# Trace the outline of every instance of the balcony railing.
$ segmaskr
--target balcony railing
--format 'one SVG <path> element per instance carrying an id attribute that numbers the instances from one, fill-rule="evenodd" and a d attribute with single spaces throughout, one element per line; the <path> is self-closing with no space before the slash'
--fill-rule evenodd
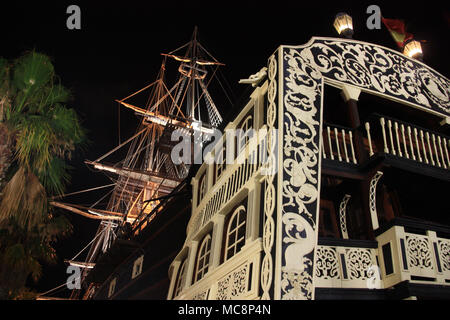
<path id="1" fill-rule="evenodd" d="M 321 288 L 356 288 L 379 289 L 389 288 L 404 281 L 450 286 L 450 228 L 434 224 L 402 218 L 396 218 L 387 226 L 383 230 L 379 230 L 376 241 L 320 238 L 316 251 L 315 268 L 315 286 Z"/>
<path id="2" fill-rule="evenodd" d="M 192 230 L 198 230 L 213 218 L 212 217 L 229 203 L 237 193 L 241 190 L 243 186 L 259 173 L 262 166 L 267 165 L 268 161 L 267 145 L 268 141 L 267 131 L 261 129 L 259 134 L 251 138 L 246 146 L 237 156 L 233 164 L 227 164 L 226 169 L 200 202 L 198 206 L 193 209 L 192 217 L 187 228 L 188 237 L 193 236 Z"/>
<path id="3" fill-rule="evenodd" d="M 322 132 L 323 143 L 322 152 L 322 157 L 329 160 L 356 165 L 361 163 L 361 159 L 358 158 L 358 151 L 355 156 L 356 139 L 362 138 L 362 148 L 364 149 L 359 152 L 365 153 L 369 158 L 374 155 L 382 153 L 405 159 L 411 160 L 428 165 L 443 169 L 450 169 L 450 138 L 442 134 L 405 122 L 392 118 L 380 115 L 372 115 L 360 128 L 355 129 L 329 124 L 324 124 Z"/>
<path id="4" fill-rule="evenodd" d="M 354 138 L 354 129 L 343 127 L 341 126 L 325 124 L 323 127 L 323 142 L 322 155 L 324 159 L 337 160 L 335 161 L 357 164 L 357 159 L 355 155 Z"/>
<path id="5" fill-rule="evenodd" d="M 369 288 L 382 289 L 382 281 L 377 277 L 378 271 L 378 265 L 376 257 L 378 253 L 376 241 L 342 240 L 333 240 L 331 244 L 329 240 L 319 238 L 319 242 L 316 253 L 315 286 L 325 288 Z"/>
<path id="6" fill-rule="evenodd" d="M 184 288 L 180 296 L 176 297 L 177 300 L 232 300 L 236 299 L 243 300 L 249 300 L 258 298 L 260 277 L 259 273 L 261 260 L 262 242 L 258 239 L 244 246 L 233 258 L 226 261 L 222 264 L 208 271 L 202 279 Z"/>
<path id="7" fill-rule="evenodd" d="M 373 115 L 370 121 L 364 123 L 364 127 L 368 143 L 369 151 L 369 156 L 372 156 L 376 151 L 395 156 L 416 161 L 433 166 L 445 169 L 450 169 L 449 146 L 450 139 L 444 135 L 421 127 L 385 116 Z M 377 136 L 381 134 L 381 137 Z"/>
<path id="8" fill-rule="evenodd" d="M 435 228 L 419 223 L 404 219 L 396 218 L 389 229 L 379 235 L 377 239 L 379 246 L 380 265 L 385 286 L 389 287 L 406 280 L 414 282 L 439 284 L 440 285 L 450 285 L 450 229 L 442 231 L 443 227 Z M 437 236 L 438 233 L 445 234 L 445 238 L 441 236 Z"/>

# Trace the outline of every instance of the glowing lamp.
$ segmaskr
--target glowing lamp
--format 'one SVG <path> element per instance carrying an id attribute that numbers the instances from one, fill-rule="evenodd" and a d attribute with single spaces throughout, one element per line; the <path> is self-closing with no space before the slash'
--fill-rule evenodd
<path id="1" fill-rule="evenodd" d="M 353 28 L 352 17 L 345 13 L 340 12 L 336 16 L 334 22 L 334 26 L 339 35 L 343 36 L 347 38 L 352 38 L 353 34 Z"/>
<path id="2" fill-rule="evenodd" d="M 403 53 L 407 56 L 411 58 L 415 58 L 416 59 L 421 60 L 423 56 L 421 45 L 419 41 L 413 39 L 409 39 L 411 40 L 406 41 L 404 45 Z"/>

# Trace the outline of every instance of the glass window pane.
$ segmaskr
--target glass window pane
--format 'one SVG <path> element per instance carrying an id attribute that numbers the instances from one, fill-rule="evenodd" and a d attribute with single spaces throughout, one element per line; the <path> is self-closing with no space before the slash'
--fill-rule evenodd
<path id="1" fill-rule="evenodd" d="M 239 252 L 244 245 L 245 243 L 245 241 L 242 241 L 242 240 L 238 242 L 236 246 L 236 252 Z"/>
<path id="2" fill-rule="evenodd" d="M 245 222 L 246 218 L 246 214 L 245 211 L 241 211 L 239 214 L 239 224 L 240 224 L 244 222 Z"/>
<path id="3" fill-rule="evenodd" d="M 245 225 L 241 226 L 238 230 L 237 237 L 237 239 L 244 238 L 245 238 L 245 231 L 246 233 Z"/>
<path id="4" fill-rule="evenodd" d="M 233 232 L 234 233 L 229 234 L 228 239 L 228 247 L 229 247 L 234 244 L 236 236 L 237 235 Z"/>
<path id="5" fill-rule="evenodd" d="M 235 215 L 232 219 L 230 226 L 230 232 L 234 231 L 234 229 L 235 229 L 237 225 L 237 220 Z"/>
<path id="6" fill-rule="evenodd" d="M 231 258 L 234 254 L 234 247 L 230 247 L 232 248 L 228 249 L 227 254 L 227 258 Z"/>

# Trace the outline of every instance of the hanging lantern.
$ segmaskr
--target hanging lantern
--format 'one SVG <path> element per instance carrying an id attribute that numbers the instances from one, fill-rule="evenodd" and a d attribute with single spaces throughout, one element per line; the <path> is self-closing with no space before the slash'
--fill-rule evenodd
<path id="1" fill-rule="evenodd" d="M 345 13 L 341 13 L 343 12 L 337 14 L 335 19 L 334 22 L 334 26 L 339 35 L 343 36 L 347 38 L 352 38 L 353 32 L 353 28 L 352 17 Z"/>
<path id="2" fill-rule="evenodd" d="M 420 60 L 422 59 L 423 55 L 423 54 L 420 42 L 416 40 L 412 39 L 405 41 L 403 52 L 406 56 Z"/>

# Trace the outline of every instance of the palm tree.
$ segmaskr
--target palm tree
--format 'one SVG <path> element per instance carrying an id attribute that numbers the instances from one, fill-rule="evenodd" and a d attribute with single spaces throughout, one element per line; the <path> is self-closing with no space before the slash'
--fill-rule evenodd
<path id="1" fill-rule="evenodd" d="M 20 227 L 14 219 L 9 219 L 7 223 L 3 223 L 0 227 L 0 299 L 34 298 L 37 294 L 25 287 L 29 276 L 35 281 L 39 280 L 42 274 L 42 268 L 41 263 L 52 264 L 57 263 L 57 256 L 52 244 L 60 238 L 69 235 L 73 228 L 64 216 L 51 217 L 51 216 L 30 230 L 26 230 Z"/>
<path id="2" fill-rule="evenodd" d="M 39 276 L 38 259 L 48 260 L 51 244 L 57 236 L 65 233 L 69 230 L 63 217 L 54 217 L 48 200 L 50 196 L 63 194 L 68 177 L 66 160 L 70 158 L 76 147 L 84 141 L 85 133 L 74 110 L 64 107 L 71 96 L 69 91 L 59 83 L 52 64 L 48 56 L 32 51 L 11 62 L 0 57 L 0 265 L 0 273 L 7 272 L 8 267 L 21 271 L 23 277 L 27 278 L 29 274 Z M 0 289 L 11 285 L 5 277 L 0 274 Z M 25 282 L 21 278 L 13 287 Z"/>

